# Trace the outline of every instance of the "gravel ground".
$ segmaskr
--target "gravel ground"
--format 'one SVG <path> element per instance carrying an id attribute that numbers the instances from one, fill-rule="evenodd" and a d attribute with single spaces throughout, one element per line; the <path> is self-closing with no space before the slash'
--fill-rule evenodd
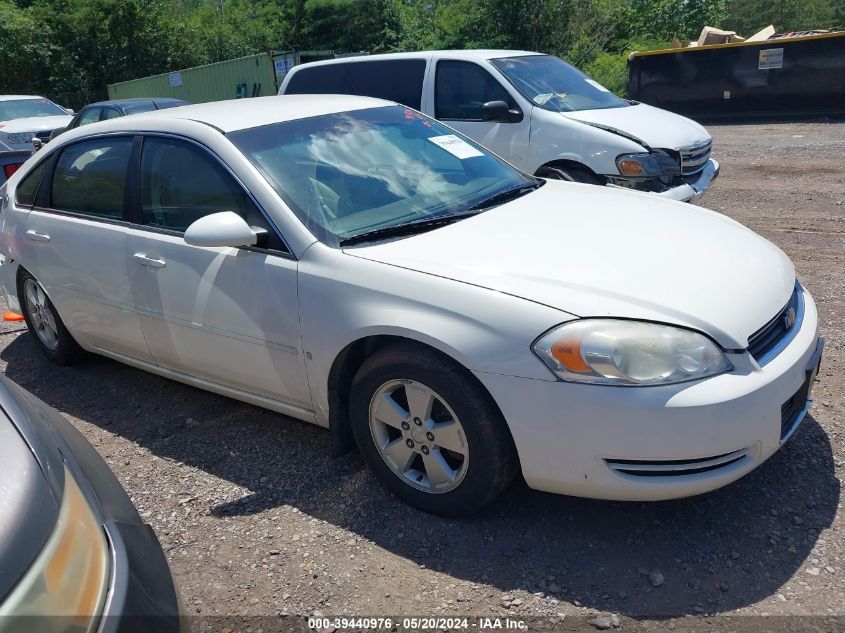
<path id="1" fill-rule="evenodd" d="M 728 622 L 732 630 L 758 627 L 761 618 L 724 618 L 724 614 L 845 616 L 845 529 L 840 492 L 845 454 L 845 179 L 845 124 L 802 123 L 712 127 L 716 156 L 722 163 L 722 175 L 701 204 L 730 215 L 775 242 L 788 253 L 818 304 L 827 347 L 812 412 L 786 447 L 745 479 L 713 493 L 680 501 L 645 504 L 602 502 L 548 495 L 516 484 L 500 501 L 472 521 L 444 520 L 415 511 L 388 495 L 371 477 L 355 453 L 331 460 L 326 431 L 101 359 L 70 369 L 52 366 L 38 354 L 29 335 L 17 324 L 3 324 L 0 336 L 1 371 L 62 412 L 103 455 L 162 542 L 189 613 L 197 615 L 459 615 L 561 618 L 585 626 L 596 614 L 619 613 L 624 628 L 686 628 Z M 818 619 L 820 630 L 845 627 L 845 620 Z"/>

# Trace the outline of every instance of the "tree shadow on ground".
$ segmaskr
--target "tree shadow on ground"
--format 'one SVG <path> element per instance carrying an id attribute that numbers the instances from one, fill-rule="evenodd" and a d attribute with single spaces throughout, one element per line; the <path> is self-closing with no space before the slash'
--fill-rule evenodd
<path id="1" fill-rule="evenodd" d="M 694 612 L 724 613 L 770 597 L 800 569 L 823 529 L 832 523 L 841 494 L 828 437 L 810 415 L 787 445 L 752 474 L 722 490 L 689 499 L 648 504 L 595 501 L 538 493 L 518 483 L 482 514 L 469 520 L 446 520 L 414 510 L 393 498 L 371 477 L 356 454 L 330 459 L 328 432 L 285 417 L 189 387 L 97 357 L 73 369 L 56 367 L 40 357 L 28 334 L 22 334 L 0 353 L 7 366 L 5 374 L 57 409 L 137 443 L 156 455 L 183 462 L 252 491 L 244 498 L 208 509 L 214 515 L 251 515 L 286 504 L 351 531 L 396 554 L 458 578 L 491 584 L 502 590 L 543 591 L 564 601 L 632 616 L 678 616 Z M 646 574 L 659 569 L 665 583 L 655 588 Z M 417 535 L 413 540 L 400 537 L 403 533 Z M 187 417 L 198 423 L 186 426 Z"/>

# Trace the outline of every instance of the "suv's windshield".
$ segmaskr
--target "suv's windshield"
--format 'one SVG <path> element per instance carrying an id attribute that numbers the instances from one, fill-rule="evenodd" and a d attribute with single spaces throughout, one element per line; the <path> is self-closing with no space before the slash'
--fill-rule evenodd
<path id="1" fill-rule="evenodd" d="M 562 112 L 623 107 L 630 105 L 616 96 L 608 90 L 573 67 L 554 56 L 542 55 L 523 56 L 489 60 L 525 97 L 540 107 L 551 111 Z"/>
<path id="2" fill-rule="evenodd" d="M 434 120 L 402 106 L 387 106 L 291 121 L 230 133 L 229 138 L 257 167 L 299 217 L 320 240 L 333 246 L 367 234 L 380 235 L 392 227 L 429 226 L 440 219 L 486 208 L 485 201 L 503 192 L 533 185 L 537 182 L 491 155 L 484 149 Z"/>
<path id="3" fill-rule="evenodd" d="M 0 101 L 0 121 L 6 121 L 23 118 L 63 115 L 67 114 L 64 110 L 47 99 L 40 98 L 38 99 L 19 99 L 4 101 Z"/>

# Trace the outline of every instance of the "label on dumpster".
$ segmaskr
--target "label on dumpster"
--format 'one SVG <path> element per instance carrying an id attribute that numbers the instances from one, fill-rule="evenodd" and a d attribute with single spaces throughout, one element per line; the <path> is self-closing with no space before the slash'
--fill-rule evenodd
<path id="1" fill-rule="evenodd" d="M 764 49 L 759 51 L 758 70 L 779 69 L 783 68 L 784 48 L 777 48 L 775 49 Z"/>
<path id="2" fill-rule="evenodd" d="M 431 137 L 427 140 L 437 145 L 458 158 L 462 160 L 468 158 L 483 156 L 483 153 L 478 150 L 455 135 L 442 135 L 444 136 Z"/>

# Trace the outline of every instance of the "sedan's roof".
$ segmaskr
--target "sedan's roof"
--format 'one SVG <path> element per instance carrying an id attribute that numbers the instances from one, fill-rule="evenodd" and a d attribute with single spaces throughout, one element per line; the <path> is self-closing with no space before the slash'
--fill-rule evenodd
<path id="1" fill-rule="evenodd" d="M 162 119 L 198 121 L 212 126 L 226 133 L 275 123 L 388 105 L 393 105 L 392 102 L 366 97 L 342 95 L 287 95 L 281 96 L 260 97 L 196 104 L 135 115 L 125 120 L 117 118 L 111 122 L 110 128 L 114 130 L 122 124 L 127 130 L 136 127 L 142 120 L 153 123 Z"/>
<path id="2" fill-rule="evenodd" d="M 90 104 L 85 107 L 94 106 L 124 106 L 135 105 L 144 103 L 163 104 L 168 104 L 177 103 L 186 104 L 190 102 L 184 100 L 168 97 L 161 98 L 131 98 L 99 101 Z"/>
<path id="3" fill-rule="evenodd" d="M 28 100 L 43 99 L 47 100 L 43 96 L 23 95 L 0 95 L 0 101 Z"/>

